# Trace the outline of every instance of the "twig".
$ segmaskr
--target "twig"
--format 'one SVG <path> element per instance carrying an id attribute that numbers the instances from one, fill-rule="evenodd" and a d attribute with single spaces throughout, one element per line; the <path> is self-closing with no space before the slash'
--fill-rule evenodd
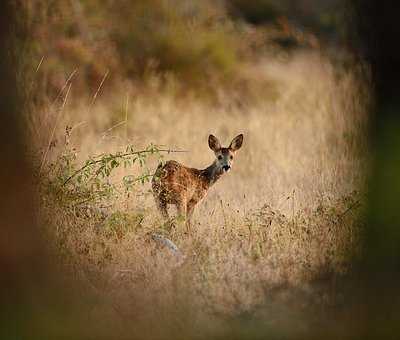
<path id="1" fill-rule="evenodd" d="M 106 134 L 107 134 L 111 131 L 119 126 L 124 125 L 122 124 L 126 124 L 126 120 L 125 120 L 123 121 L 122 121 L 114 125 L 103 132 L 102 133 L 102 138 L 104 138 Z"/>
<path id="2" fill-rule="evenodd" d="M 44 58 L 44 56 L 42 56 L 42 57 L 36 68 L 35 73 L 34 71 L 34 76 L 30 85 L 30 87 L 29 94 L 30 94 L 34 84 L 35 80 L 35 78 L 43 62 Z"/>
<path id="3" fill-rule="evenodd" d="M 129 98 L 128 93 L 126 97 L 125 114 L 125 124 L 126 122 L 125 129 L 125 142 L 127 145 L 128 141 L 128 118 L 129 102 Z"/>
<path id="4" fill-rule="evenodd" d="M 292 225 L 294 231 L 295 225 L 295 189 L 293 189 L 292 198 Z"/>
<path id="5" fill-rule="evenodd" d="M 127 92 L 126 96 L 125 111 L 125 144 L 128 144 L 128 119 L 129 101 L 129 96 Z M 129 209 L 129 204 L 130 200 L 129 197 L 129 192 L 127 192 L 127 194 L 125 196 L 125 208 L 127 212 Z M 124 177 L 125 177 L 127 173 L 127 169 L 125 167 L 124 172 Z"/>
<path id="6" fill-rule="evenodd" d="M 100 83 L 99 86 L 96 91 L 94 95 L 90 104 L 90 106 L 94 105 L 95 102 L 97 98 L 98 94 L 102 87 L 109 73 L 109 70 L 107 70 Z"/>
<path id="7" fill-rule="evenodd" d="M 73 131 L 77 128 L 83 125 L 87 124 L 87 123 L 86 121 L 82 121 L 78 123 L 73 126 L 72 127 L 70 133 L 72 134 Z"/>
<path id="8" fill-rule="evenodd" d="M 227 228 L 227 223 L 225 211 L 223 204 L 223 202 L 221 198 L 220 200 L 220 204 L 222 213 L 224 220 L 224 227 Z"/>
<path id="9" fill-rule="evenodd" d="M 39 70 L 43 62 L 44 58 L 44 57 L 43 55 L 35 71 L 35 73 L 36 75 Z"/>
<path id="10" fill-rule="evenodd" d="M 56 97 L 51 104 L 50 107 L 52 107 L 60 97 L 64 91 L 67 86 L 71 83 L 72 79 L 75 75 L 77 73 L 78 69 L 75 69 L 70 75 L 65 82 L 63 86 L 59 92 Z"/>
<path id="11" fill-rule="evenodd" d="M 70 83 L 66 94 L 64 98 L 63 103 L 59 111 L 55 121 L 47 147 L 43 156 L 42 162 L 40 168 L 39 173 L 41 173 L 44 165 L 46 161 L 48 153 L 50 149 L 52 141 L 54 137 L 55 132 L 57 125 L 57 124 L 65 106 L 71 87 L 72 84 Z"/>
<path id="12" fill-rule="evenodd" d="M 338 219 L 341 219 L 342 218 L 349 212 L 354 208 L 356 208 L 361 205 L 359 200 L 356 201 L 346 209 L 343 213 L 338 216 Z"/>
<path id="13" fill-rule="evenodd" d="M 58 93 L 56 97 L 50 105 L 45 117 L 44 121 L 47 121 L 48 115 L 49 117 L 50 112 L 53 107 L 64 91 L 67 86 L 72 82 L 72 78 L 74 77 L 77 72 L 77 69 L 75 69 L 69 76 L 61 89 Z"/>

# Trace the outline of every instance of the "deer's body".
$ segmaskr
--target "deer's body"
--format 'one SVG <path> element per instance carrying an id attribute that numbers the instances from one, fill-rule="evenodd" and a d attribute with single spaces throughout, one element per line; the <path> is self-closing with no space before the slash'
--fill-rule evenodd
<path id="1" fill-rule="evenodd" d="M 163 217 L 168 218 L 167 206 L 170 204 L 176 205 L 178 213 L 184 217 L 188 226 L 195 207 L 205 196 L 209 189 L 224 173 L 229 171 L 233 162 L 234 153 L 240 148 L 243 140 L 243 135 L 237 136 L 228 148 L 222 148 L 217 140 L 214 136 L 210 135 L 209 140 L 209 146 L 215 153 L 216 159 L 208 168 L 201 170 L 187 167 L 175 161 L 168 161 L 163 165 L 159 164 L 152 182 L 152 187 L 154 196 L 157 206 Z"/>

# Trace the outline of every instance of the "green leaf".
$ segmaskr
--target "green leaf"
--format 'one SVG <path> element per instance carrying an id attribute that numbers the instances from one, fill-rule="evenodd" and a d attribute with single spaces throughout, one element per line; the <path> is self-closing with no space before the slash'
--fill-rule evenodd
<path id="1" fill-rule="evenodd" d="M 115 168 L 119 166 L 119 162 L 117 162 L 114 158 L 111 162 L 111 168 Z"/>

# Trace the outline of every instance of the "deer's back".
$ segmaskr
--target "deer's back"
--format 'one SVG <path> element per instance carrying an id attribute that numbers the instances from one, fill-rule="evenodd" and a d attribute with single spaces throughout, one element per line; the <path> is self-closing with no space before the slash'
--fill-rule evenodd
<path id="1" fill-rule="evenodd" d="M 153 178 L 152 185 L 154 194 L 158 195 L 160 198 L 169 203 L 176 203 L 181 199 L 189 200 L 193 199 L 197 200 L 203 197 L 207 191 L 205 182 L 201 175 L 201 171 L 193 168 L 189 168 L 175 161 L 168 161 L 163 165 L 159 165 Z"/>

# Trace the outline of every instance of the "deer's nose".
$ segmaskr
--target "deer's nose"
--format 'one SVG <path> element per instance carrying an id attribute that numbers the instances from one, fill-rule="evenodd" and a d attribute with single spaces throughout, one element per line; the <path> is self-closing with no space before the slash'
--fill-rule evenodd
<path id="1" fill-rule="evenodd" d="M 230 170 L 230 166 L 228 165 L 224 165 L 223 168 L 224 171 L 226 172 Z"/>

